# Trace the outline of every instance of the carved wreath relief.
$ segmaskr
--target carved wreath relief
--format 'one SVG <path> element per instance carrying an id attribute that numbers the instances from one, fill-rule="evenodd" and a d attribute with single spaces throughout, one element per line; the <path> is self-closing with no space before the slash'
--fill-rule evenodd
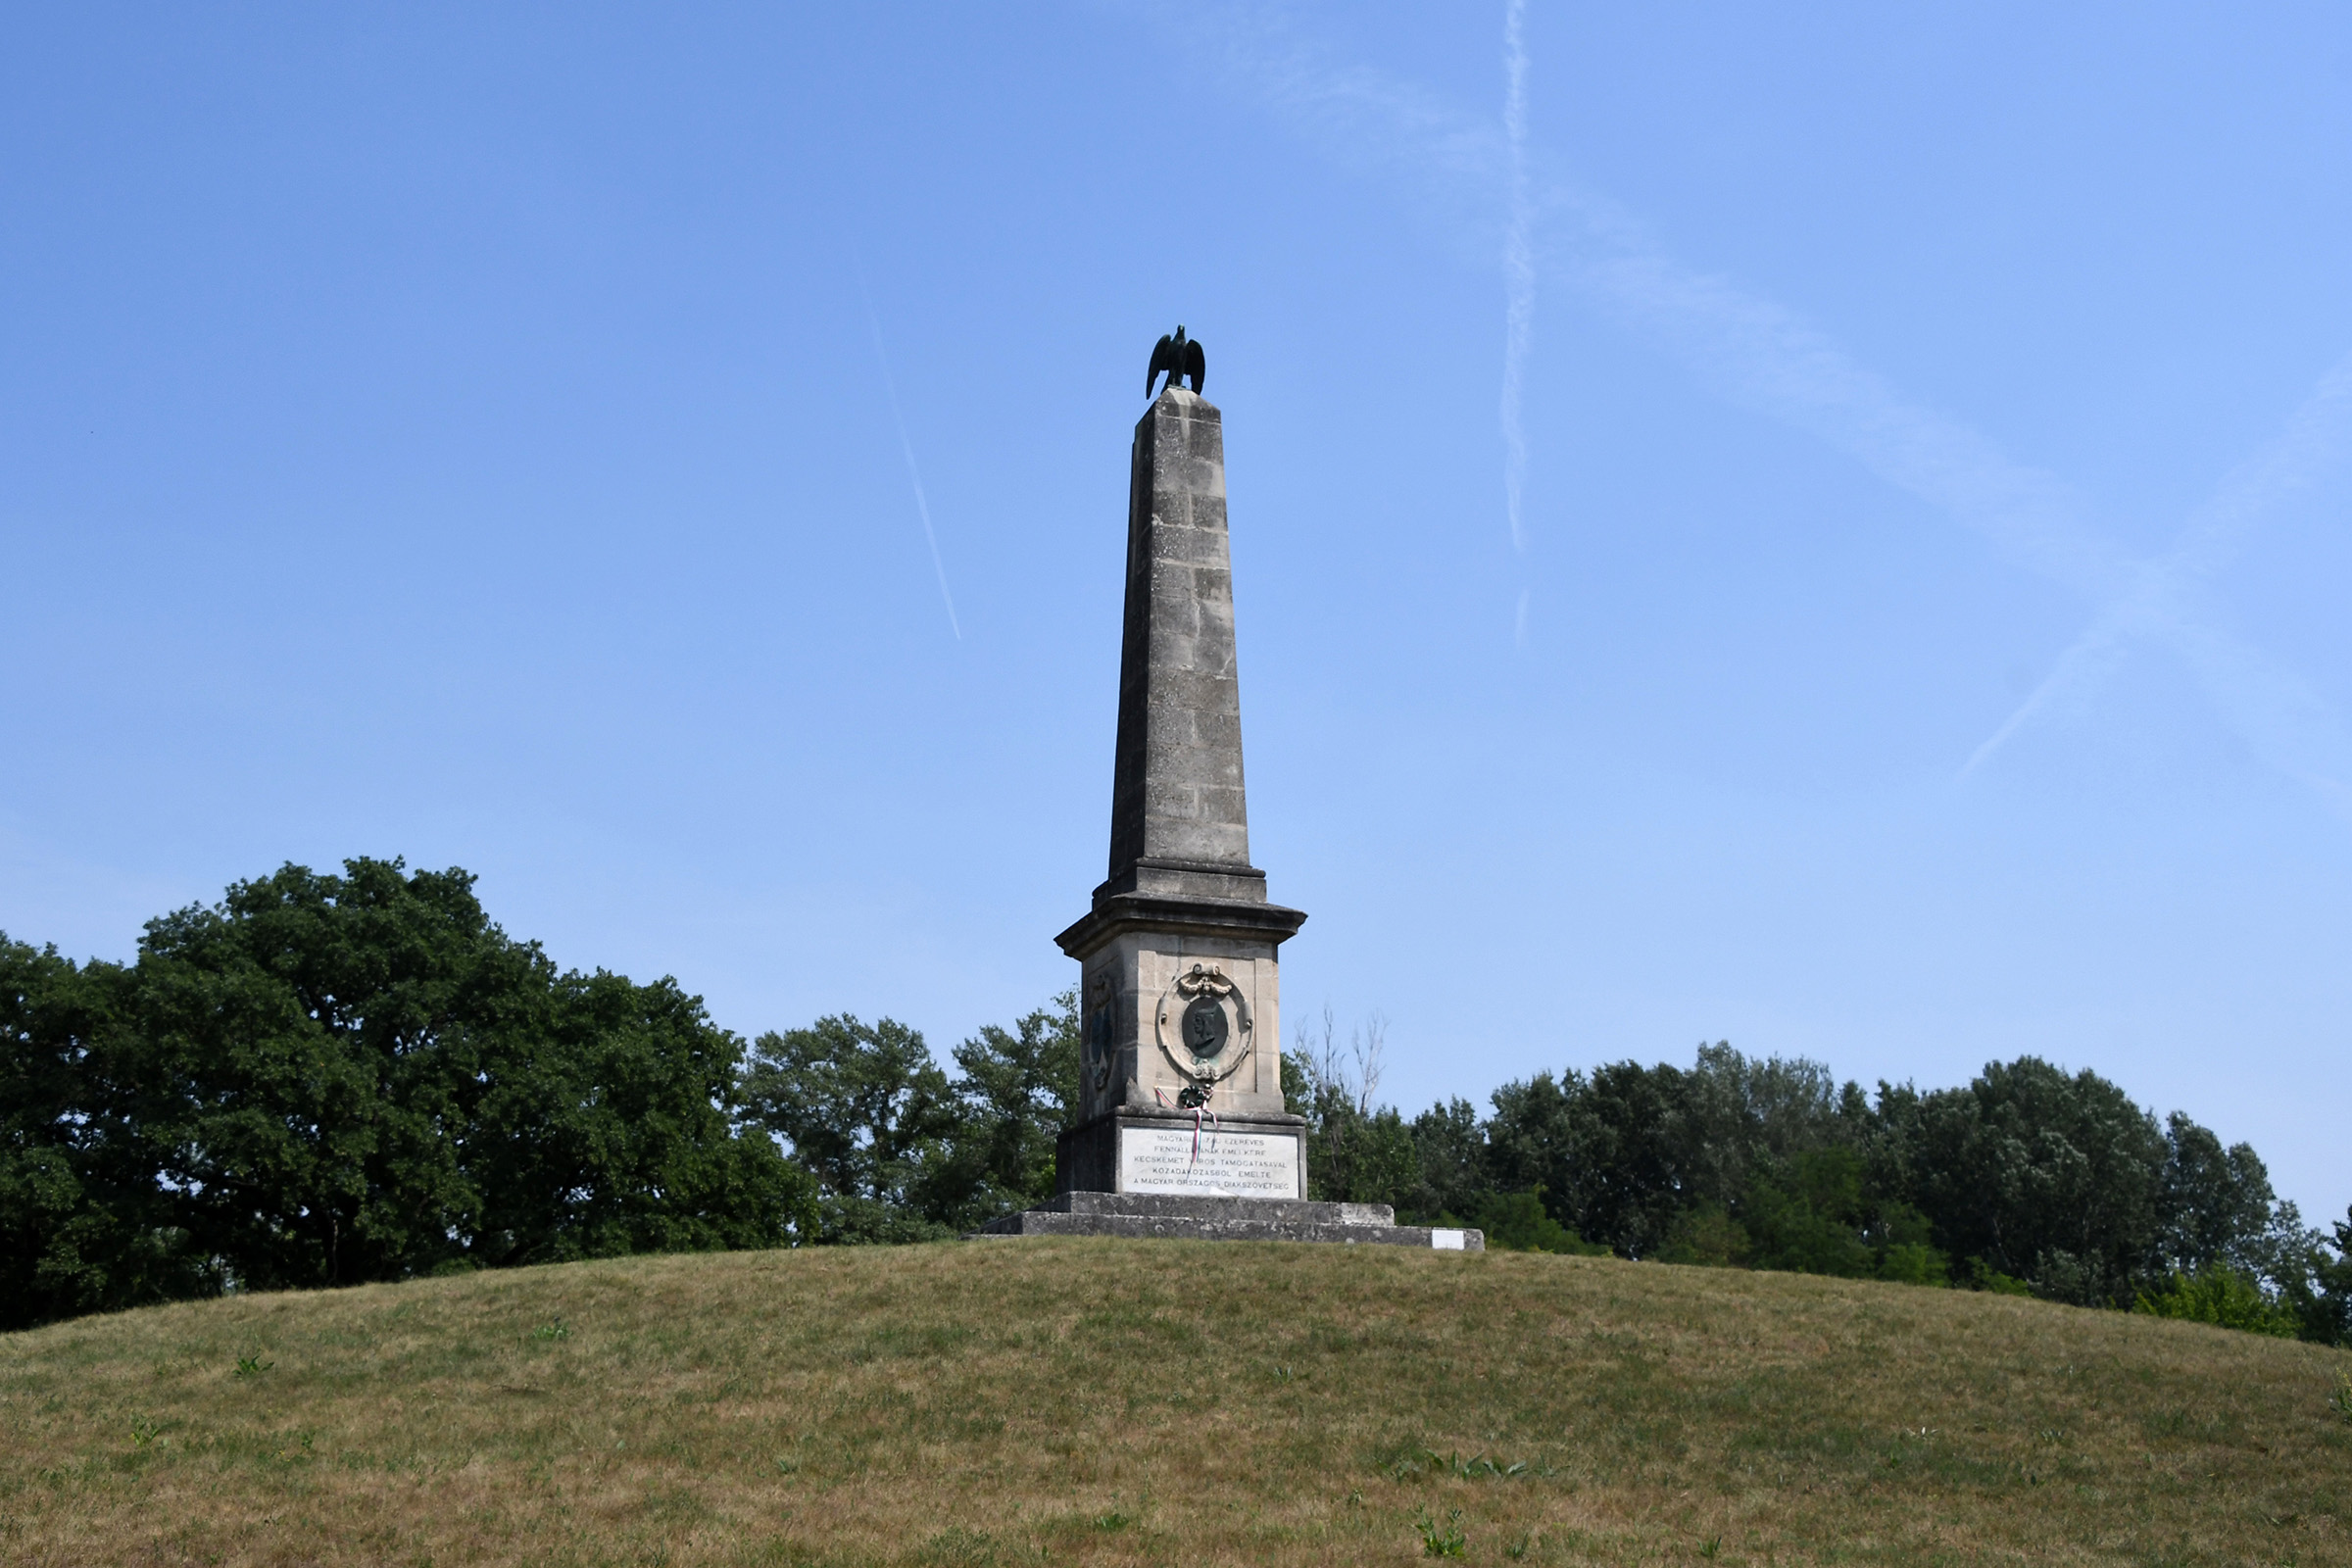
<path id="1" fill-rule="evenodd" d="M 1156 1035 L 1163 1055 L 1187 1082 L 1178 1102 L 1190 1108 L 1206 1102 L 1215 1085 L 1231 1076 L 1247 1059 L 1252 1047 L 1252 1023 L 1247 1001 L 1239 987 L 1216 966 L 1197 963 L 1173 981 L 1158 1003 Z"/>

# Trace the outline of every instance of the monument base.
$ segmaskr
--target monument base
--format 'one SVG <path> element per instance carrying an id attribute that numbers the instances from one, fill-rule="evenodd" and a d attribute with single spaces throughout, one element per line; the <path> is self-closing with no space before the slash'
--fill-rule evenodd
<path id="1" fill-rule="evenodd" d="M 1325 1243 L 1396 1246 L 1446 1250 L 1484 1251 L 1483 1232 L 1473 1229 L 1396 1225 L 1390 1205 L 1166 1194 L 1063 1192 L 1040 1207 L 1001 1217 L 973 1235 L 978 1238 L 1050 1235 Z"/>
<path id="2" fill-rule="evenodd" d="M 1121 1109 L 1063 1132 L 1056 1142 L 1056 1192 L 1129 1193 L 1289 1200 L 1304 1198 L 1304 1121 L 1298 1116 L 1278 1112 L 1215 1116 Z"/>

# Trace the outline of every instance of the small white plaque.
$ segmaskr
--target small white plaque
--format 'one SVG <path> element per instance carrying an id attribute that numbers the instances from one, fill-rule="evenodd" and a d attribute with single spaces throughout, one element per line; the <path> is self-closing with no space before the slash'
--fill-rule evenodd
<path id="1" fill-rule="evenodd" d="M 1298 1138 L 1287 1135 L 1219 1130 L 1205 1125 L 1197 1134 L 1192 1129 L 1122 1127 L 1119 1132 L 1119 1188 L 1125 1192 L 1285 1199 L 1298 1199 Z"/>
<path id="2" fill-rule="evenodd" d="M 1434 1250 L 1463 1250 L 1466 1247 L 1466 1234 L 1463 1230 L 1438 1228 L 1431 1231 L 1431 1245 Z"/>

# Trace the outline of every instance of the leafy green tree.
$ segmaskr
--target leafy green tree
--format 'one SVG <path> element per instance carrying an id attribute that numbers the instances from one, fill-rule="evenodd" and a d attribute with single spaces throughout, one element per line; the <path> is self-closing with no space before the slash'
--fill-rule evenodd
<path id="1" fill-rule="evenodd" d="M 1953 1283 L 1950 1259 L 1931 1243 L 1932 1228 L 1922 1213 L 1906 1204 L 1889 1213 L 1877 1248 L 1877 1276 L 1883 1280 L 1924 1286 L 1949 1286 Z"/>
<path id="2" fill-rule="evenodd" d="M 1336 1047 L 1336 1029 L 1327 1008 L 1320 1050 L 1302 1027 L 1297 1049 L 1283 1057 L 1287 1105 L 1306 1120 L 1308 1196 L 1316 1200 L 1387 1204 L 1394 1208 L 1407 1208 L 1418 1196 L 1422 1175 L 1419 1152 L 1411 1130 L 1394 1108 L 1374 1104 L 1381 1067 L 1385 1023 L 1377 1014 L 1354 1034 L 1351 1067 Z"/>
<path id="3" fill-rule="evenodd" d="M 1750 1263 L 1758 1268 L 1865 1278 L 1876 1273 L 1878 1260 L 1862 1236 L 1865 1214 L 1861 1159 L 1849 1150 L 1834 1148 L 1808 1151 L 1795 1156 L 1779 1177 L 1757 1174 L 1740 1210 L 1740 1221 L 1753 1242 Z"/>
<path id="4" fill-rule="evenodd" d="M 1581 1229 L 1586 1220 L 1586 1200 L 1592 1176 L 1594 1128 L 1584 1076 L 1572 1068 L 1556 1078 L 1544 1070 L 1522 1082 L 1506 1083 L 1491 1095 L 1492 1113 L 1480 1128 L 1473 1170 L 1482 1190 L 1505 1192 L 1540 1191 L 1546 1195 L 1546 1207 L 1569 1228 Z M 1469 1212 L 1484 1196 L 1453 1193 L 1446 1207 L 1454 1212 Z M 1452 1102 L 1466 1110 L 1466 1102 Z"/>
<path id="5" fill-rule="evenodd" d="M 136 1124 L 123 1112 L 128 1089 L 138 1081 L 139 1062 L 122 1051 L 122 1033 L 111 1022 L 126 977 L 121 965 L 97 962 L 84 966 L 0 935 L 0 1330 L 21 1328 L 59 1317 L 214 1294 L 220 1286 L 220 1269 L 195 1248 L 156 1181 Z"/>
<path id="6" fill-rule="evenodd" d="M 2329 1237 L 2316 1231 L 2306 1232 L 2298 1243 L 2282 1248 L 2281 1265 L 2278 1270 L 2281 1300 L 2296 1314 L 2301 1338 L 2328 1345 L 2352 1348 L 2352 1209 L 2348 1209 L 2346 1219 L 2334 1222 Z"/>
<path id="7" fill-rule="evenodd" d="M 463 870 L 408 873 L 400 861 L 351 859 L 339 878 L 293 865 L 149 923 L 135 964 L 74 966 L 13 944 L 6 951 L 7 1060 L 0 1068 L 0 1198 L 34 1262 L 5 1280 L 11 1321 L 221 1290 L 326 1286 L 467 1267 L 660 1248 L 778 1245 L 812 1222 L 814 1190 L 761 1132 L 742 1129 L 735 1093 L 741 1047 L 669 980 L 641 988 L 618 976 L 560 974 L 535 946 L 513 942 L 486 918 Z"/>
<path id="8" fill-rule="evenodd" d="M 2164 1133 L 2166 1152 L 2158 1198 L 2158 1268 L 2194 1276 L 2221 1265 L 2259 1275 L 2271 1261 L 2275 1196 L 2263 1163 L 2249 1145 L 2242 1143 L 2225 1149 L 2217 1136 L 2179 1111 L 2168 1117 Z"/>
<path id="9" fill-rule="evenodd" d="M 1747 1261 L 1754 1267 L 1861 1278 L 1874 1277 L 1919 1284 L 1948 1284 L 1948 1264 L 1929 1241 L 1933 1230 L 1925 1216 L 1909 1204 L 1871 1191 L 1868 1166 L 1854 1149 L 1835 1144 L 1804 1152 L 1753 1177 L 1739 1209 L 1740 1219 L 1752 1244 Z"/>
<path id="10" fill-rule="evenodd" d="M 1629 1257 L 1652 1257 L 1664 1245 L 1678 1213 L 1691 1201 L 1694 1167 L 1690 1075 L 1667 1064 L 1646 1068 L 1631 1061 L 1599 1066 L 1586 1080 L 1571 1072 L 1554 1088 L 1547 1075 L 1496 1091 L 1489 1142 L 1499 1188 L 1532 1187 L 1542 1182 L 1554 1216 L 1582 1236 Z"/>
<path id="11" fill-rule="evenodd" d="M 1326 1007 L 1320 1043 L 1301 1025 L 1295 1050 L 1283 1056 L 1286 1106 L 1305 1118 L 1308 1196 L 1316 1200 L 1386 1204 L 1396 1208 L 1409 1207 L 1418 1196 L 1422 1172 L 1413 1134 L 1394 1108 L 1375 1104 L 1384 1058 L 1386 1022 L 1377 1012 L 1353 1029 L 1345 1054 L 1338 1045 L 1335 1019 Z"/>
<path id="12" fill-rule="evenodd" d="M 1469 1223 L 1482 1230 L 1489 1250 L 1550 1252 L 1568 1254 L 1605 1254 L 1608 1249 L 1584 1242 L 1576 1233 L 1560 1225 L 1546 1210 L 1541 1192 L 1532 1191 L 1513 1194 L 1487 1193 L 1469 1218 Z"/>
<path id="13" fill-rule="evenodd" d="M 483 1088 L 485 1037 L 499 1012 L 525 1006 L 550 978 L 543 956 L 509 943 L 485 917 L 464 871 L 405 873 L 399 862 L 353 859 L 341 878 L 290 865 L 269 877 L 232 886 L 219 906 L 189 906 L 149 923 L 121 1016 L 142 1070 L 131 1114 L 196 1243 L 249 1289 L 323 1286 L 426 1272 L 465 1253 L 482 1204 L 452 1130 L 468 1128 Z"/>
<path id="14" fill-rule="evenodd" d="M 959 1075 L 954 1086 L 956 1120 L 946 1136 L 945 1153 L 918 1184 L 914 1199 L 923 1215 L 959 1233 L 1051 1197 L 1055 1183 L 1057 1139 L 1078 1104 L 1081 1042 L 1077 993 L 1070 989 L 1015 1022 L 1011 1030 L 989 1024 L 952 1052 Z"/>
<path id="15" fill-rule="evenodd" d="M 2133 1104 L 2119 1088 L 2087 1070 L 2072 1075 L 2031 1056 L 1989 1065 L 1967 1088 L 1932 1093 L 1901 1108 L 1911 1121 L 1915 1202 L 1930 1218 L 1939 1245 L 1958 1257 L 1979 1259 L 1992 1272 L 2029 1280 L 2038 1296 L 2082 1304 L 2120 1304 L 2131 1301 L 2158 1250 L 2161 1193 L 2169 1149 L 2152 1116 Z"/>
<path id="16" fill-rule="evenodd" d="M 1470 1212 L 1492 1184 L 1488 1171 L 1487 1130 L 1471 1102 L 1456 1096 L 1420 1112 L 1409 1125 L 1419 1181 L 1408 1198 L 1396 1205 L 1399 1218 L 1409 1223 L 1429 1223 L 1448 1212 Z"/>
<path id="17" fill-rule="evenodd" d="M 956 1095 L 917 1031 L 885 1017 L 869 1025 L 847 1013 L 823 1017 L 807 1028 L 761 1035 L 754 1044 L 743 1083 L 743 1099 L 753 1119 L 788 1141 L 793 1159 L 815 1178 L 819 1188 L 820 1239 L 834 1244 L 931 1240 L 955 1234 L 949 1225 L 924 1213 L 921 1200 L 935 1185 L 960 1121 Z"/>
<path id="18" fill-rule="evenodd" d="M 2161 1288 L 2138 1292 L 2132 1310 L 2156 1316 L 2199 1322 L 2270 1336 L 2294 1338 L 2300 1326 L 2293 1308 L 2274 1299 L 2249 1273 L 2216 1262 L 2192 1273 L 2176 1270 Z"/>
<path id="19" fill-rule="evenodd" d="M 1676 1264 L 1716 1267 L 1747 1267 L 1753 1251 L 1753 1243 L 1744 1226 L 1721 1203 L 1703 1200 L 1678 1212 L 1661 1247 L 1651 1255 L 1658 1261 Z"/>
<path id="20" fill-rule="evenodd" d="M 67 998 L 81 976 L 52 949 L 37 949 L 0 937 L 0 1330 L 109 1304 L 104 1277 L 92 1278 L 90 1222 L 99 1218 L 83 1186 L 84 1152 L 76 1079 L 83 1047 Z"/>
<path id="21" fill-rule="evenodd" d="M 1838 1086 L 1827 1066 L 1803 1057 L 1749 1059 L 1724 1042 L 1701 1046 L 1683 1090 L 1686 1188 L 1690 1200 L 1731 1206 L 1741 1202 L 1757 1170 L 1775 1168 L 1813 1151 L 1858 1144 L 1869 1121 L 1869 1108 L 1857 1085 Z"/>
<path id="22" fill-rule="evenodd" d="M 1346 1102 L 1330 1106 L 1311 1124 L 1308 1157 L 1311 1196 L 1326 1200 L 1384 1204 L 1399 1209 L 1411 1205 L 1420 1192 L 1423 1172 L 1413 1133 L 1394 1107 L 1380 1106 L 1367 1113 Z"/>
<path id="23" fill-rule="evenodd" d="M 561 975 L 539 998 L 538 1028 L 508 1030 L 492 1042 L 467 1167 L 483 1196 L 471 1256 L 487 1263 L 534 1263 L 654 1250 L 704 1250 L 770 1247 L 814 1238 L 818 1222 L 815 1182 L 790 1164 L 762 1130 L 741 1126 L 750 1114 L 738 1081 L 741 1042 L 710 1023 L 700 1002 L 667 978 L 646 986 L 601 971 Z"/>

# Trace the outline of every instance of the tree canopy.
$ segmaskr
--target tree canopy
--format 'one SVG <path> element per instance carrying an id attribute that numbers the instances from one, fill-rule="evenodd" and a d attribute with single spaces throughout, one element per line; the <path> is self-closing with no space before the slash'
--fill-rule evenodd
<path id="1" fill-rule="evenodd" d="M 400 861 L 351 859 L 339 877 L 291 866 L 148 923 L 133 963 L 74 963 L 0 938 L 0 1024 L 6 1031 L 0 1203 L 7 1244 L 0 1267 L 0 1320 L 12 1323 L 227 1290 L 321 1286 L 655 1249 L 775 1246 L 812 1222 L 814 1184 L 758 1129 L 742 1126 L 740 1044 L 673 982 L 559 971 L 536 945 L 513 941 L 485 916 L 465 871 L 409 872 Z"/>
<path id="2" fill-rule="evenodd" d="M 1882 1083 L 1874 1096 L 1806 1059 L 1749 1059 L 1723 1043 L 1700 1047 L 1691 1067 L 1625 1062 L 1538 1074 L 1494 1090 L 1489 1115 L 1456 1098 L 1404 1120 L 1305 1039 L 1284 1060 L 1291 1107 L 1308 1119 L 1312 1197 L 1395 1204 L 1402 1218 L 1482 1223 L 1492 1244 L 1572 1251 L 1595 1245 L 1633 1259 L 1789 1270 L 2025 1292 L 2075 1304 L 2161 1310 L 2218 1321 L 2281 1324 L 2326 1343 L 2352 1344 L 2352 1216 L 2327 1234 L 2305 1227 L 2293 1204 L 2277 1200 L 2260 1157 L 2176 1112 L 2161 1122 L 2107 1079 L 2028 1056 L 1989 1064 L 1966 1087 L 1930 1091 Z"/>

